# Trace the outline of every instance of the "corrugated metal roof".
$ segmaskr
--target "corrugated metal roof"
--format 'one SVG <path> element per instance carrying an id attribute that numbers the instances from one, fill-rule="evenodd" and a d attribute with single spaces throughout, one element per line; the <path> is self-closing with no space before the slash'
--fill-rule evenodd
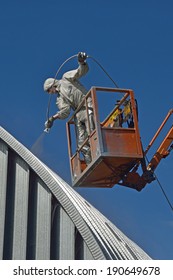
<path id="1" fill-rule="evenodd" d="M 94 207 L 81 196 L 60 177 L 34 155 L 23 145 L 7 132 L 4 128 L 0 127 L 0 138 L 26 162 L 29 166 L 45 184 L 66 212 L 80 233 L 86 244 L 94 259 L 150 259 L 150 257 L 138 246 L 126 236 L 111 222 Z"/>

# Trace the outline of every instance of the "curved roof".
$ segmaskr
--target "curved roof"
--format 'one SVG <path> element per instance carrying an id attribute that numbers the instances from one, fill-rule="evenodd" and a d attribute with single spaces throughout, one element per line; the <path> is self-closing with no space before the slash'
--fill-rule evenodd
<path id="1" fill-rule="evenodd" d="M 94 259 L 150 259 L 150 257 L 137 245 L 127 237 L 111 222 L 64 181 L 64 180 L 43 163 L 24 146 L 5 130 L 4 128 L 0 127 L 0 138 L 13 150 L 18 154 L 41 179 L 46 185 L 67 213 L 80 233 L 86 244 Z"/>

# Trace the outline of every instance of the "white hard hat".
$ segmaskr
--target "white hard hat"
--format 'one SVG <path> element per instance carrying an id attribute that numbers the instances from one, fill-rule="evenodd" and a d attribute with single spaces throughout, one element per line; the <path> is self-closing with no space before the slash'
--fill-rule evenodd
<path id="1" fill-rule="evenodd" d="M 58 84 L 58 80 L 57 80 L 53 78 L 50 78 L 46 79 L 43 86 L 44 90 L 45 91 L 46 91 L 53 86 L 57 86 Z"/>

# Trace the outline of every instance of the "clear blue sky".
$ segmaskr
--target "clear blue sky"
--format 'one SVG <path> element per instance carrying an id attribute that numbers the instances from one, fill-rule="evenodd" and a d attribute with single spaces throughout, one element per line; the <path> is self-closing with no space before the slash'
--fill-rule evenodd
<path id="1" fill-rule="evenodd" d="M 37 155 L 63 178 L 70 183 L 70 175 L 67 148 L 65 121 L 57 121 L 49 134 L 41 138 L 46 118 L 46 110 L 49 96 L 43 92 L 43 83 L 46 78 L 54 76 L 58 68 L 66 59 L 80 51 L 85 51 L 99 61 L 121 88 L 133 88 L 139 107 L 139 124 L 142 141 L 145 149 L 169 110 L 173 107 L 173 92 L 172 88 L 173 74 L 173 2 L 169 0 L 162 1 L 158 0 L 118 0 L 90 0 L 86 1 L 76 0 L 71 1 L 43 0 L 8 0 L 4 1 L 0 0 L 0 62 L 1 76 L 0 80 L 1 108 L 1 125 L 21 142 L 30 149 L 33 145 L 37 147 Z M 116 186 L 111 189 L 79 189 L 78 191 L 107 217 L 129 237 L 148 253 L 153 259 L 173 259 L 173 214 L 156 181 L 139 193 L 133 190 Z M 156 173 L 170 200 L 173 205 L 173 185 L 172 181 L 173 161 L 173 153 L 161 163 Z M 82 81 L 88 89 L 93 85 L 112 87 L 112 83 L 95 63 L 89 60 L 90 72 Z M 59 78 L 63 72 L 77 67 L 77 61 L 73 60 L 66 64 L 60 73 Z M 51 114 L 56 113 L 56 107 L 53 100 L 51 107 Z"/>

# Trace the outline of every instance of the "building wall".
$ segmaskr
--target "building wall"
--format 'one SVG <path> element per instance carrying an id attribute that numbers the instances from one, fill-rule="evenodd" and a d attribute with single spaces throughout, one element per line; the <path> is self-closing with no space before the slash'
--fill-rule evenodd
<path id="1" fill-rule="evenodd" d="M 56 259 L 65 260 L 90 259 L 151 259 L 145 252 L 129 239 L 96 209 L 84 199 L 61 178 L 51 170 L 4 129 L 0 127 L 0 259 L 20 260 L 31 259 L 43 260 Z"/>

